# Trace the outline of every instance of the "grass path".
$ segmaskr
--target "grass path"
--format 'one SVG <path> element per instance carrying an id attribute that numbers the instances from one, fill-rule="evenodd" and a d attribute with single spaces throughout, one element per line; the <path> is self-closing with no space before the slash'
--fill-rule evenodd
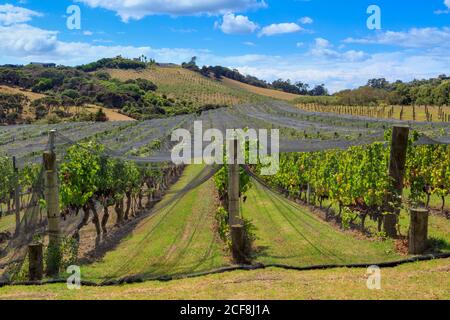
<path id="1" fill-rule="evenodd" d="M 394 268 L 386 268 L 381 270 L 381 290 L 368 290 L 366 286 L 366 269 L 348 269 L 344 268 L 328 270 L 297 272 L 271 268 L 271 269 L 252 271 L 239 271 L 196 278 L 179 280 L 168 282 L 151 282 L 129 285 L 105 287 L 83 287 L 79 290 L 68 290 L 66 286 L 62 284 L 41 286 L 17 286 L 0 288 L 0 299 L 133 299 L 152 300 L 183 299 L 246 299 L 250 300 L 267 299 L 302 299 L 306 300 L 317 299 L 434 299 L 450 300 L 450 259 L 439 260 L 407 264 Z"/>
<path id="2" fill-rule="evenodd" d="M 256 261 L 266 264 L 284 264 L 298 267 L 325 264 L 374 263 L 400 259 L 401 257 L 394 253 L 392 240 L 383 242 L 360 239 L 335 229 L 326 222 L 321 220 L 306 209 L 265 188 L 254 180 L 252 189 L 248 193 L 248 199 L 242 207 L 243 216 L 253 221 L 256 228 L 257 239 L 255 244 L 257 249 Z"/>
<path id="3" fill-rule="evenodd" d="M 223 253 L 223 246 L 218 239 L 214 230 L 214 217 L 216 206 L 213 182 L 210 180 L 178 198 L 178 193 L 192 181 L 207 169 L 203 166 L 190 166 L 164 199 L 154 209 L 156 214 L 149 217 L 139 224 L 132 234 L 122 241 L 115 250 L 108 252 L 102 260 L 93 264 L 82 267 L 82 277 L 86 280 L 100 281 L 121 278 L 133 275 L 140 275 L 147 278 L 169 275 L 174 275 L 209 270 L 227 265 L 228 259 Z"/>

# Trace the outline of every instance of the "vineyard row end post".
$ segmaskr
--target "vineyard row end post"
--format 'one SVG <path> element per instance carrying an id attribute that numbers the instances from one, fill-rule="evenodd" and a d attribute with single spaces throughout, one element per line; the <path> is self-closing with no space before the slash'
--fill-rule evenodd
<path id="1" fill-rule="evenodd" d="M 392 133 L 391 149 L 389 165 L 389 175 L 392 180 L 393 186 L 392 192 L 388 198 L 387 201 L 389 212 L 384 215 L 384 231 L 388 237 L 397 238 L 397 229 L 399 210 L 401 204 L 404 184 L 404 179 L 406 167 L 406 161 L 408 144 L 409 130 L 409 126 L 394 126 Z"/>
<path id="2" fill-rule="evenodd" d="M 51 256 L 48 260 L 46 273 L 49 275 L 56 275 L 59 273 L 60 249 L 61 233 L 59 221 L 60 219 L 59 196 L 58 176 L 56 159 L 56 155 L 54 147 L 55 135 L 55 131 L 51 130 L 49 136 L 50 146 L 50 150 L 45 152 L 43 157 L 45 173 L 45 198 L 47 206 L 48 227 L 49 239 L 49 247 Z"/>
<path id="3" fill-rule="evenodd" d="M 15 217 L 16 227 L 15 232 L 16 236 L 20 231 L 20 219 L 21 221 L 20 212 L 20 206 L 21 206 L 20 201 L 20 197 L 19 176 L 19 172 L 17 167 L 16 158 L 17 157 L 13 157 L 14 180 L 14 197 Z"/>
<path id="4" fill-rule="evenodd" d="M 428 225 L 429 211 L 428 209 L 412 208 L 410 211 L 410 223 L 409 232 L 408 239 L 409 237 L 408 246 L 408 253 L 414 255 L 423 254 L 427 248 L 428 234 Z"/>
<path id="5" fill-rule="evenodd" d="M 245 232 L 240 213 L 240 166 L 238 163 L 238 139 L 236 138 L 230 142 L 230 149 L 229 155 L 232 160 L 230 164 L 228 164 L 228 201 L 229 221 L 232 246 L 232 255 L 237 264 L 245 264 L 246 260 L 245 247 Z"/>

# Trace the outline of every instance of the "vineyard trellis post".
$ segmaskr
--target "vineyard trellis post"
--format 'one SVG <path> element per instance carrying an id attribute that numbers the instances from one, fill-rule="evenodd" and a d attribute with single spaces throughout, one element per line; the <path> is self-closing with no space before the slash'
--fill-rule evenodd
<path id="1" fill-rule="evenodd" d="M 389 165 L 389 175 L 392 181 L 392 191 L 387 198 L 387 202 L 388 212 L 385 213 L 384 218 L 384 231 L 387 236 L 394 238 L 397 236 L 397 227 L 399 211 L 401 206 L 404 183 L 404 178 L 406 167 L 406 162 L 409 132 L 409 126 L 394 126 L 392 133 L 391 149 Z"/>
<path id="2" fill-rule="evenodd" d="M 423 254 L 427 248 L 428 232 L 428 222 L 429 210 L 425 209 L 410 209 L 410 217 L 409 238 L 408 245 L 409 253 L 414 255 L 419 254 Z"/>
<path id="3" fill-rule="evenodd" d="M 20 196 L 19 175 L 19 171 L 17 167 L 16 158 L 17 157 L 13 157 L 13 161 L 14 179 L 13 184 L 14 182 L 14 197 L 15 217 L 16 228 L 15 231 L 16 235 L 19 233 L 20 229 L 20 219 L 21 221 L 20 212 Z"/>
<path id="4" fill-rule="evenodd" d="M 229 222 L 230 226 L 240 224 L 239 199 L 240 198 L 239 191 L 240 188 L 239 183 L 239 175 L 240 167 L 238 163 L 238 139 L 233 139 L 235 140 L 230 141 L 230 150 L 229 155 L 231 159 L 232 159 L 228 165 L 228 194 L 229 218 Z"/>
<path id="5" fill-rule="evenodd" d="M 49 151 L 44 152 L 43 161 L 44 161 L 45 177 L 45 197 L 47 208 L 49 243 L 48 247 L 49 247 L 51 255 L 47 262 L 47 274 L 52 275 L 58 274 L 59 270 L 61 233 L 59 221 L 60 219 L 59 196 L 58 175 L 57 169 L 55 148 L 54 144 L 55 138 L 55 132 L 53 129 L 49 134 Z"/>
<path id="6" fill-rule="evenodd" d="M 241 217 L 240 216 L 240 166 L 238 163 L 238 139 L 237 137 L 230 142 L 230 149 L 229 155 L 231 160 L 228 166 L 228 199 L 229 221 L 232 246 L 232 254 L 235 261 L 239 264 L 244 264 L 246 260 L 245 249 L 245 232 Z"/>
<path id="7" fill-rule="evenodd" d="M 29 280 L 32 281 L 38 281 L 42 280 L 43 276 L 43 247 L 42 243 L 34 243 L 30 245 L 29 245 L 28 249 L 29 263 Z"/>

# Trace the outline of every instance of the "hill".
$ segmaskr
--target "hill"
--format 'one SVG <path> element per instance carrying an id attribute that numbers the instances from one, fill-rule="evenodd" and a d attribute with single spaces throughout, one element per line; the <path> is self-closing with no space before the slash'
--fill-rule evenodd
<path id="1" fill-rule="evenodd" d="M 254 94 L 282 100 L 292 101 L 299 98 L 301 96 L 294 94 L 285 92 L 277 90 L 258 87 L 251 85 L 238 81 L 223 77 L 222 81 L 224 84 L 232 88 L 236 88 L 245 90 Z"/>
<path id="2" fill-rule="evenodd" d="M 21 94 L 27 97 L 31 102 L 47 97 L 47 94 L 37 93 L 27 90 L 15 87 L 0 85 L 0 93 L 11 94 Z M 117 110 L 104 108 L 103 111 L 106 115 L 109 121 L 133 121 L 134 119 L 122 114 Z M 68 108 L 69 112 L 75 116 L 81 112 L 84 112 L 88 114 L 95 114 L 101 107 L 94 105 L 86 105 L 80 108 L 74 106 Z M 22 116 L 23 119 L 30 118 L 34 118 L 34 112 L 30 106 L 31 105 L 26 105 L 23 111 Z"/>
<path id="3" fill-rule="evenodd" d="M 260 101 L 265 99 L 264 97 L 255 92 L 240 87 L 227 85 L 217 80 L 210 79 L 190 70 L 174 66 L 168 67 L 164 67 L 153 65 L 145 69 L 137 70 L 107 69 L 107 71 L 112 77 L 123 81 L 139 79 L 140 78 L 148 80 L 154 83 L 158 86 L 157 92 L 169 97 L 193 103 L 195 107 L 199 107 L 210 104 L 231 106 L 233 105 Z"/>

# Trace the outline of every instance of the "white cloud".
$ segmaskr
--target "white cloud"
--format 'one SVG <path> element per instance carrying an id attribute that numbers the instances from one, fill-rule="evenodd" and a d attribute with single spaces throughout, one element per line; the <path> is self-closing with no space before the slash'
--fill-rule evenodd
<path id="1" fill-rule="evenodd" d="M 149 0 L 75 0 L 75 1 L 84 3 L 89 6 L 95 8 L 102 8 L 116 12 L 121 17 L 123 21 L 128 21 L 132 19 L 138 20 L 151 15 L 172 15 L 176 16 L 191 15 L 207 14 L 211 15 L 224 14 L 231 12 L 241 12 L 250 9 L 264 8 L 267 7 L 265 0 Z"/>
<path id="2" fill-rule="evenodd" d="M 88 36 L 92 36 L 94 33 L 91 31 L 85 31 L 84 30 L 83 35 Z"/>
<path id="3" fill-rule="evenodd" d="M 0 26 L 0 56 L 13 56 L 17 55 L 24 56 L 30 56 L 43 54 L 54 51 L 56 48 L 58 43 L 57 38 L 57 32 L 44 30 L 23 24 L 16 24 L 16 25 L 4 27 L 5 26 Z"/>
<path id="4" fill-rule="evenodd" d="M 369 78 L 384 77 L 390 81 L 401 80 L 407 81 L 417 78 L 431 78 L 443 73 L 450 74 L 450 47 L 445 44 L 431 48 L 401 49 L 403 51 L 368 54 L 361 51 L 348 50 L 341 46 L 335 46 L 325 38 L 317 38 L 308 52 L 281 56 L 253 54 L 234 56 L 222 56 L 205 49 L 175 48 L 153 48 L 149 46 L 141 47 L 94 43 L 78 42 L 66 42 L 58 39 L 58 32 L 39 28 L 24 24 L 12 24 L 7 26 L 0 26 L 0 64 L 9 63 L 28 63 L 32 61 L 54 62 L 59 64 L 76 65 L 91 62 L 101 58 L 119 55 L 132 58 L 142 54 L 162 62 L 180 63 L 188 60 L 193 56 L 198 56 L 200 65 L 222 65 L 232 68 L 236 68 L 246 74 L 250 74 L 269 81 L 281 78 L 307 82 L 313 85 L 323 83 L 332 91 L 355 87 L 365 84 Z"/>
<path id="5" fill-rule="evenodd" d="M 450 10 L 450 0 L 445 0 L 444 3 Z"/>
<path id="6" fill-rule="evenodd" d="M 305 55 L 296 55 L 280 57 L 267 57 L 251 64 L 233 65 L 244 74 L 250 74 L 269 81 L 280 78 L 306 82 L 312 85 L 324 83 L 333 92 L 345 89 L 354 88 L 366 84 L 368 79 L 383 77 L 391 81 L 401 80 L 408 81 L 415 79 L 430 78 L 445 73 L 450 74 L 450 54 L 444 53 L 437 55 L 430 53 L 422 53 L 414 55 L 402 51 L 391 53 L 380 53 L 369 56 L 367 60 L 354 62 L 346 60 L 338 60 L 321 57 L 313 57 Z"/>
<path id="7" fill-rule="evenodd" d="M 312 18 L 308 17 L 303 17 L 299 19 L 300 23 L 303 24 L 311 24 L 315 21 Z"/>
<path id="8" fill-rule="evenodd" d="M 248 17 L 241 15 L 235 15 L 230 13 L 223 16 L 222 24 L 216 24 L 216 28 L 217 27 L 227 34 L 247 34 L 252 33 L 258 29 L 258 25 L 251 21 L 250 21 Z"/>
<path id="9" fill-rule="evenodd" d="M 244 45 L 251 46 L 256 46 L 256 44 L 255 43 L 250 41 L 247 41 L 243 43 Z"/>
<path id="10" fill-rule="evenodd" d="M 439 28 L 431 27 L 429 28 L 413 28 L 405 32 L 388 31 L 379 33 L 375 36 L 371 36 L 369 37 L 356 39 L 352 38 L 348 38 L 344 40 L 345 43 L 368 44 L 373 44 L 390 45 L 413 48 L 430 48 L 437 46 L 442 47 L 440 46 L 450 47 L 450 27 Z"/>
<path id="11" fill-rule="evenodd" d="M 354 62 L 366 60 L 368 57 L 368 55 L 362 51 L 358 51 L 352 50 L 342 52 L 334 49 L 332 44 L 326 39 L 322 38 L 316 38 L 313 46 L 308 54 L 315 57 L 320 58 L 339 60 L 346 61 Z"/>
<path id="12" fill-rule="evenodd" d="M 295 23 L 281 23 L 279 24 L 274 24 L 264 27 L 259 34 L 259 36 L 270 36 L 282 34 L 293 33 L 305 30 L 302 27 Z"/>
<path id="13" fill-rule="evenodd" d="M 27 22 L 30 21 L 33 17 L 42 16 L 42 14 L 25 8 L 20 7 L 16 7 L 10 4 L 6 4 L 4 5 L 0 5 L 0 25 L 8 26 L 9 25 Z"/>

